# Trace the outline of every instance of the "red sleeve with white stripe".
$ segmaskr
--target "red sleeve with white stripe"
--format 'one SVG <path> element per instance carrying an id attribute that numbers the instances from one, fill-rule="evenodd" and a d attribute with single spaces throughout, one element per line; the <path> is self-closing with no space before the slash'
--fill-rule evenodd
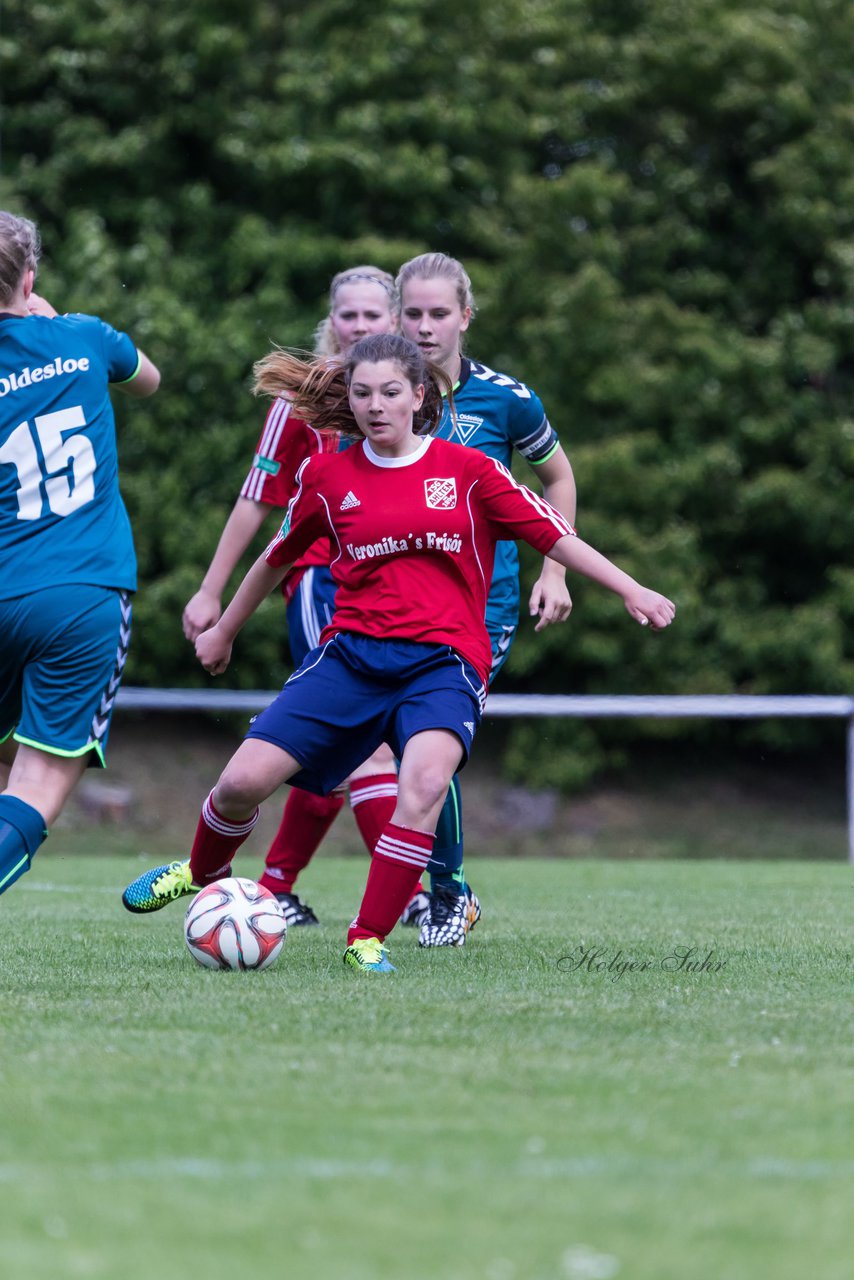
<path id="1" fill-rule="evenodd" d="M 332 530 L 328 517 L 327 508 L 314 486 L 311 459 L 306 459 L 296 475 L 296 491 L 288 506 L 287 514 L 281 529 L 264 553 L 268 563 L 274 566 L 293 564 L 320 538 L 328 539 Z"/>
<path id="2" fill-rule="evenodd" d="M 271 506 L 286 507 L 294 493 L 296 474 L 306 458 L 322 453 L 336 451 L 338 443 L 337 438 L 330 435 L 323 435 L 292 414 L 290 402 L 280 398 L 274 401 L 270 408 L 257 444 L 252 466 L 241 490 L 240 497 Z"/>
<path id="3" fill-rule="evenodd" d="M 565 517 L 540 496 L 516 481 L 508 470 L 497 460 L 482 454 L 483 466 L 473 493 L 479 512 L 489 525 L 495 536 L 502 539 L 511 538 L 525 541 L 543 554 L 547 553 L 559 539 L 565 536 L 576 536 L 575 530 Z"/>

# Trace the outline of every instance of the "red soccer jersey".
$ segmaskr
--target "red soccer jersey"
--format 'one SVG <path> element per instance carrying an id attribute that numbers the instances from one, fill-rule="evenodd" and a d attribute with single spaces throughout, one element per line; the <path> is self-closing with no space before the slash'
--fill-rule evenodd
<path id="1" fill-rule="evenodd" d="M 331 534 L 333 553 L 330 570 L 337 585 L 334 618 L 321 634 L 321 642 L 340 631 L 450 646 L 474 666 L 486 685 L 491 665 L 491 649 L 484 618 L 496 541 L 519 537 L 545 555 L 562 536 L 575 534 L 568 522 L 543 499 L 515 481 L 503 465 L 477 450 L 439 439 L 426 437 L 417 451 L 401 459 L 378 457 L 365 442 L 332 456 L 314 457 L 303 465 L 297 477 L 299 486 L 282 530 L 266 551 L 267 562 L 276 567 L 292 563 L 319 537 Z"/>
<path id="2" fill-rule="evenodd" d="M 339 446 L 339 436 L 327 433 L 322 434 L 292 414 L 290 402 L 279 397 L 271 406 L 258 441 L 252 467 L 240 492 L 241 497 L 272 506 L 286 507 L 296 492 L 296 476 L 300 467 L 307 458 L 320 454 L 336 452 Z M 299 570 L 316 565 L 328 565 L 332 552 L 328 539 L 324 538 L 300 557 Z M 301 575 L 289 578 L 285 594 L 289 595 L 299 581 Z"/>

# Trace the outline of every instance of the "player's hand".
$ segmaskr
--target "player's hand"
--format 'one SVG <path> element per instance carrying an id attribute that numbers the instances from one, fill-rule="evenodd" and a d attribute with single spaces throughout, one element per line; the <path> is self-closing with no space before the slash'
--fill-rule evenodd
<path id="1" fill-rule="evenodd" d="M 232 651 L 232 643 L 225 639 L 217 626 L 213 626 L 197 637 L 195 644 L 196 655 L 202 666 L 212 675 L 220 675 L 228 668 Z"/>
<path id="2" fill-rule="evenodd" d="M 213 626 L 219 621 L 222 611 L 220 599 L 201 588 L 190 600 L 183 611 L 182 622 L 184 635 L 189 641 L 193 642 L 206 630 Z"/>
<path id="3" fill-rule="evenodd" d="M 643 626 L 651 626 L 653 630 L 660 630 L 671 624 L 675 616 L 676 606 L 671 600 L 656 592 L 642 587 L 638 587 L 624 597 L 624 603 L 629 615 Z"/>
<path id="4" fill-rule="evenodd" d="M 572 602 L 563 571 L 555 572 L 545 569 L 534 585 L 529 600 L 529 613 L 532 617 L 539 616 L 539 620 L 534 628 L 537 633 L 553 623 L 566 622 L 572 610 Z"/>
<path id="5" fill-rule="evenodd" d="M 58 314 L 55 308 L 45 299 L 35 293 L 31 293 L 27 302 L 28 311 L 32 315 L 36 315 L 48 318 L 54 318 Z"/>

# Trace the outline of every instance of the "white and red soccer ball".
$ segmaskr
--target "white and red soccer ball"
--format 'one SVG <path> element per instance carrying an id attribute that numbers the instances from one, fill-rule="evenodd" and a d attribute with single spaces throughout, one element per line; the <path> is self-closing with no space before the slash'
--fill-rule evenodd
<path id="1" fill-rule="evenodd" d="M 274 963 L 283 947 L 287 931 L 287 923 L 280 904 L 269 890 L 246 878 L 232 877 L 209 884 L 195 896 L 187 910 L 184 921 L 184 935 L 189 952 L 200 964 L 208 968 L 232 970 L 261 970 Z"/>

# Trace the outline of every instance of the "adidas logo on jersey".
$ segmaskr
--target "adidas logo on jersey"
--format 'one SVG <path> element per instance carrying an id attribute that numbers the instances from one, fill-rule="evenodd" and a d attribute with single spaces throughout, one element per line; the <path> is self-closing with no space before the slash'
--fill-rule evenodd
<path id="1" fill-rule="evenodd" d="M 361 504 L 351 490 L 347 494 L 340 505 L 340 510 L 344 511 L 350 509 L 360 506 Z"/>

